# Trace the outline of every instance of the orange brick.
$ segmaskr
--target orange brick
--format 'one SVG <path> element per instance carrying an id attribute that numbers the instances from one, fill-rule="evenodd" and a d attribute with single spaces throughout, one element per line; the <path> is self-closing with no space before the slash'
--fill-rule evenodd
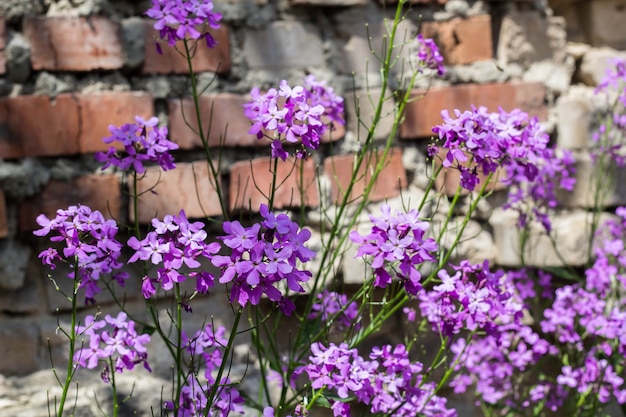
<path id="1" fill-rule="evenodd" d="M 455 108 L 462 111 L 470 110 L 472 105 L 486 107 L 491 111 L 497 111 L 501 106 L 506 112 L 518 108 L 542 120 L 547 119 L 547 108 L 545 102 L 545 86 L 541 83 L 509 83 L 507 84 L 487 84 L 483 85 L 471 84 L 440 88 L 432 88 L 421 98 L 422 92 L 417 92 L 412 96 L 415 100 L 409 103 L 406 108 L 405 119 L 400 128 L 400 138 L 406 138 L 429 137 L 433 135 L 431 128 L 442 123 L 441 111 L 446 109 L 452 112 Z"/>
<path id="2" fill-rule="evenodd" d="M 31 46 L 31 61 L 33 69 L 38 70 L 65 71 L 89 71 L 99 69 L 111 70 L 122 68 L 123 64 L 123 53 L 120 35 L 120 25 L 104 17 L 96 16 L 86 17 L 31 17 L 24 18 L 23 31 Z"/>
<path id="3" fill-rule="evenodd" d="M 6 238 L 9 234 L 8 222 L 6 206 L 6 200 L 3 192 L 0 188 L 0 238 Z"/>
<path id="4" fill-rule="evenodd" d="M 106 218 L 113 218 L 122 222 L 126 219 L 121 218 L 121 194 L 118 175 L 87 175 L 68 182 L 50 181 L 38 196 L 27 199 L 20 205 L 20 227 L 22 231 L 29 231 L 39 228 L 35 220 L 39 214 L 44 214 L 50 218 L 55 218 L 57 209 L 65 209 L 69 206 L 79 204 L 88 206 L 93 210 L 99 210 Z"/>
<path id="5" fill-rule="evenodd" d="M 385 166 L 379 174 L 375 184 L 370 193 L 369 200 L 374 201 L 380 201 L 400 195 L 401 190 L 407 187 L 407 177 L 402 161 L 402 153 L 400 149 L 395 148 L 390 150 Z M 340 203 L 345 195 L 352 179 L 352 174 L 354 169 L 355 155 L 344 155 L 327 158 L 324 162 L 324 172 L 331 181 L 331 201 L 336 204 Z M 382 156 L 382 151 L 367 155 L 359 170 L 350 195 L 350 202 L 358 201 L 364 193 L 365 189 L 371 178 L 371 172 L 376 166 Z"/>
<path id="6" fill-rule="evenodd" d="M 154 22 L 150 20 L 145 20 L 145 57 L 143 73 L 156 74 L 163 74 L 174 73 L 185 74 L 189 72 L 187 60 L 178 51 L 184 52 L 184 43 L 180 40 L 175 48 L 168 45 L 166 41 L 161 41 L 157 30 L 153 29 Z M 209 30 L 217 42 L 215 48 L 208 48 L 203 38 L 197 42 L 197 47 L 192 60 L 194 72 L 204 72 L 209 71 L 224 74 L 229 73 L 231 65 L 230 58 L 229 29 L 226 25 L 221 24 L 219 28 Z M 162 55 L 157 52 L 156 45 L 157 40 L 161 45 Z"/>
<path id="7" fill-rule="evenodd" d="M 421 31 L 424 36 L 428 38 L 433 38 L 439 47 L 444 58 L 444 62 L 448 65 L 461 65 L 493 58 L 493 45 L 491 25 L 491 17 L 488 15 L 481 15 L 468 18 L 455 18 L 448 21 L 438 22 L 425 22 L 422 24 Z"/>
<path id="8" fill-rule="evenodd" d="M 148 119 L 154 115 L 154 103 L 151 95 L 143 92 L 104 92 L 95 94 L 81 95 L 77 96 L 80 107 L 80 114 L 82 127 L 79 138 L 79 148 L 81 153 L 90 153 L 100 151 L 106 151 L 110 145 L 103 143 L 102 138 L 110 136 L 109 125 L 120 126 L 127 123 L 134 123 L 136 115 Z"/>
<path id="9" fill-rule="evenodd" d="M 261 204 L 268 204 L 272 181 L 273 158 L 258 158 L 250 161 L 241 161 L 232 165 L 230 175 L 230 209 L 235 210 L 243 210 L 258 211 Z M 314 162 L 311 158 L 305 161 L 289 157 L 285 162 L 278 160 L 277 173 L 277 182 L 279 186 L 275 193 L 273 206 L 278 209 L 303 206 L 313 207 L 319 205 L 319 193 L 317 185 L 316 171 Z"/>
<path id="10" fill-rule="evenodd" d="M 137 216 L 141 224 L 150 223 L 154 217 L 162 218 L 167 214 L 177 215 L 183 208 L 188 218 L 203 218 L 209 216 L 220 216 L 222 212 L 217 193 L 213 185 L 214 180 L 205 160 L 192 163 L 178 163 L 175 170 L 164 171 L 159 167 L 150 167 L 146 169 L 146 173 L 138 183 L 139 200 Z M 130 206 L 130 219 L 134 221 L 134 208 L 132 200 Z"/>
<path id="11" fill-rule="evenodd" d="M 60 94 L 54 101 L 44 96 L 22 96 L 0 99 L 0 158 L 12 159 L 30 156 L 47 156 L 70 155 L 78 153 L 78 140 L 80 132 L 78 101 L 70 94 Z"/>
<path id="12" fill-rule="evenodd" d="M 209 146 L 216 147 L 221 145 L 230 146 L 269 146 L 268 141 L 260 141 L 248 133 L 251 123 L 244 115 L 242 105 L 248 101 L 244 96 L 225 93 L 212 95 L 204 95 L 200 97 L 200 110 L 204 132 L 210 127 L 208 139 Z M 172 140 L 178 144 L 182 149 L 189 149 L 203 146 L 198 135 L 194 133 L 198 128 L 193 102 L 190 98 L 181 100 L 169 100 L 169 106 L 170 132 Z M 187 122 L 192 126 L 193 130 L 187 126 Z M 225 139 L 221 139 L 226 134 Z"/>

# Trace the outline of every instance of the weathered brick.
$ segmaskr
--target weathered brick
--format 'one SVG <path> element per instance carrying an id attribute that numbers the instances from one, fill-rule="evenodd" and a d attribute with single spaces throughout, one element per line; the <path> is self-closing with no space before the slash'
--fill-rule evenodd
<path id="1" fill-rule="evenodd" d="M 184 51 L 184 41 L 177 42 L 176 48 L 169 46 L 166 41 L 161 41 L 157 30 L 153 29 L 153 21 L 145 20 L 145 61 L 142 71 L 149 74 L 188 73 L 188 62 L 178 51 Z M 220 28 L 208 30 L 218 43 L 214 48 L 208 48 L 203 38 L 198 41 L 192 61 L 194 72 L 204 72 L 209 71 L 224 74 L 229 73 L 231 65 L 230 56 L 229 27 L 221 23 Z M 162 54 L 157 53 L 156 42 L 160 42 Z"/>
<path id="2" fill-rule="evenodd" d="M 480 15 L 467 18 L 455 18 L 448 21 L 438 22 L 433 22 L 429 21 L 423 22 L 421 29 L 422 33 L 425 37 L 433 38 L 439 47 L 442 54 L 447 65 L 462 65 L 493 58 L 493 46 L 491 26 L 491 17 L 488 15 Z"/>
<path id="3" fill-rule="evenodd" d="M 203 130 L 206 132 L 209 127 L 208 142 L 211 147 L 222 146 L 268 146 L 267 142 L 259 141 L 248 132 L 252 123 L 244 116 L 242 106 L 248 100 L 243 96 L 226 93 L 211 95 L 204 95 L 200 97 L 200 111 L 202 119 Z M 170 123 L 170 133 L 172 140 L 178 144 L 182 149 L 189 149 L 203 146 L 197 133 L 198 127 L 193 101 L 189 99 L 181 100 L 170 100 L 168 108 Z M 192 128 L 187 126 L 188 122 Z"/>
<path id="4" fill-rule="evenodd" d="M 518 108 L 542 120 L 547 119 L 547 110 L 545 102 L 545 86 L 540 83 L 509 83 L 507 84 L 487 84 L 481 85 L 473 84 L 431 89 L 422 97 L 422 92 L 413 93 L 413 100 L 406 106 L 406 117 L 400 128 L 400 138 L 406 138 L 427 137 L 432 136 L 432 127 L 442 123 L 441 111 L 446 109 L 452 113 L 455 108 L 462 111 L 470 110 L 472 105 L 486 107 L 491 111 L 497 111 L 501 106 L 506 112 Z"/>
<path id="5" fill-rule="evenodd" d="M 165 214 L 177 215 L 183 208 L 188 218 L 203 218 L 207 216 L 216 216 L 222 214 L 218 195 L 213 185 L 215 181 L 205 160 L 192 163 L 178 163 L 175 170 L 164 171 L 159 167 L 148 167 L 145 174 L 138 183 L 139 200 L 137 214 L 140 223 L 149 223 L 155 217 L 162 218 Z M 134 222 L 134 207 L 131 200 L 130 207 L 130 219 Z"/>
<path id="6" fill-rule="evenodd" d="M 398 196 L 403 188 L 407 188 L 407 177 L 402 161 L 402 154 L 401 149 L 390 149 L 387 160 L 375 183 L 369 195 L 369 201 L 379 201 Z M 324 173 L 331 181 L 331 202 L 338 204 L 343 200 L 352 179 L 355 159 L 355 155 L 343 155 L 326 158 L 324 162 Z M 350 202 L 358 201 L 363 194 L 371 178 L 371 174 L 382 157 L 382 151 L 367 155 L 358 172 L 349 198 Z"/>
<path id="7" fill-rule="evenodd" d="M 263 203 L 267 204 L 271 189 L 273 162 L 272 158 L 259 158 L 249 161 L 241 161 L 232 165 L 230 173 L 230 208 L 234 210 L 245 210 L 258 211 L 259 207 Z M 274 200 L 274 207 L 280 209 L 290 207 L 299 207 L 303 205 L 313 207 L 319 205 L 319 194 L 314 161 L 310 159 L 304 161 L 289 157 L 286 161 L 278 161 L 276 173 L 278 188 L 275 193 Z"/>
<path id="8" fill-rule="evenodd" d="M 88 206 L 93 210 L 99 210 L 106 218 L 113 218 L 119 221 L 125 220 L 121 217 L 121 194 L 118 175 L 86 175 L 68 182 L 52 181 L 46 185 L 39 195 L 23 201 L 20 206 L 20 229 L 25 232 L 39 228 L 35 220 L 39 214 L 44 214 L 50 218 L 55 218 L 57 209 L 65 209 L 69 206 L 79 204 Z"/>
<path id="9" fill-rule="evenodd" d="M 323 44 L 320 35 L 315 27 L 294 21 L 280 21 L 271 24 L 262 30 L 246 30 L 244 44 L 244 56 L 249 66 L 254 69 L 283 70 L 294 68 L 304 69 L 310 67 L 319 67 L 324 65 Z"/>
<path id="10" fill-rule="evenodd" d="M 449 168 L 443 168 L 435 179 L 435 190 L 449 196 L 454 196 L 456 193 L 461 182 L 461 177 L 459 169 Z M 507 188 L 501 181 L 504 177 L 507 174 L 501 170 L 495 172 L 485 191 L 500 190 Z M 481 189 L 488 177 L 479 168 L 477 175 L 479 179 L 479 183 L 475 186 L 475 191 L 479 191 Z M 441 150 L 436 161 L 436 166 L 440 167 L 443 160 L 447 153 L 445 150 Z M 469 194 L 469 191 L 463 189 L 462 192 L 463 195 Z M 467 166 L 467 162 L 461 165 Z"/>
<path id="11" fill-rule="evenodd" d="M 3 352 L 2 361 L 0 361 L 0 374 L 9 375 L 25 375 L 38 370 L 38 360 L 39 338 L 40 330 L 37 323 L 30 319 L 27 320 L 5 319 L 0 320 L 0 346 L 3 346 Z"/>
<path id="12" fill-rule="evenodd" d="M 0 76 L 6 72 L 6 55 L 5 51 L 6 43 L 6 20 L 4 16 L 0 16 Z"/>
<path id="13" fill-rule="evenodd" d="M 121 68 L 123 64 L 123 54 L 119 25 L 107 18 L 98 16 L 84 17 L 30 17 L 24 18 L 23 31 L 31 46 L 31 63 L 34 70 L 67 71 L 89 71 L 99 69 L 111 70 Z"/>
<path id="14" fill-rule="evenodd" d="M 19 158 L 29 156 L 47 156 L 70 155 L 78 153 L 78 140 L 80 132 L 78 101 L 71 95 L 67 94 L 61 94 L 54 100 L 44 96 L 20 96 L 0 99 L 0 157 L 7 159 Z"/>
<path id="15" fill-rule="evenodd" d="M 102 92 L 102 93 L 82 95 L 77 96 L 79 106 L 81 125 L 79 140 L 79 150 L 83 153 L 88 153 L 107 150 L 110 144 L 105 144 L 101 139 L 111 135 L 108 129 L 109 125 L 120 126 L 127 123 L 133 123 L 136 115 L 148 119 L 154 115 L 154 103 L 151 95 L 143 92 Z"/>
<path id="16" fill-rule="evenodd" d="M 9 234 L 8 220 L 7 216 L 6 201 L 4 193 L 0 188 L 0 238 L 6 238 Z"/>

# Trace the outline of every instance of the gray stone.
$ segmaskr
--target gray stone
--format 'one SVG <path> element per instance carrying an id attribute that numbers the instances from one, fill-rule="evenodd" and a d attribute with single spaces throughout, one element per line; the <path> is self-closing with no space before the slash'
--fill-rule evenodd
<path id="1" fill-rule="evenodd" d="M 74 79 L 69 76 L 62 77 L 58 77 L 47 72 L 43 71 L 37 76 L 35 83 L 35 94 L 44 95 L 54 97 L 61 93 L 73 91 L 75 84 Z"/>
<path id="2" fill-rule="evenodd" d="M 19 33 L 14 33 L 6 47 L 6 74 L 9 81 L 17 83 L 24 83 L 30 75 L 31 70 L 30 63 L 30 59 L 31 49 L 29 44 L 25 37 Z"/>
<path id="3" fill-rule="evenodd" d="M 18 319 L 16 320 L 0 319 L 0 345 L 3 351 L 2 358 L 0 362 L 0 374 L 9 375 L 24 375 L 38 370 L 39 329 L 38 324 L 31 319 L 27 320 Z"/>
<path id="4" fill-rule="evenodd" d="M 131 89 L 130 83 L 121 73 L 116 71 L 110 74 L 97 76 L 95 75 L 90 75 L 81 80 L 76 87 L 82 94 L 89 94 L 104 91 L 113 91 L 117 92 L 130 91 Z"/>
<path id="5" fill-rule="evenodd" d="M 472 82 L 480 84 L 493 83 L 501 83 L 507 81 L 509 75 L 499 66 L 495 60 L 486 60 L 484 61 L 480 61 L 467 65 L 462 65 L 450 67 L 448 71 L 447 78 L 454 83 L 460 82 L 464 83 L 468 83 Z"/>
<path id="6" fill-rule="evenodd" d="M 543 82 L 550 91 L 560 94 L 564 93 L 569 87 L 572 81 L 572 77 L 574 73 L 575 67 L 574 59 L 570 57 L 562 63 L 557 63 L 547 60 L 532 63 L 528 69 L 523 75 L 523 81 L 528 82 Z"/>
<path id="7" fill-rule="evenodd" d="M 444 10 L 449 13 L 453 16 L 460 17 L 466 17 L 469 11 L 470 7 L 466 0 L 450 0 L 445 3 Z"/>
<path id="8" fill-rule="evenodd" d="M 0 14 L 6 16 L 6 17 L 10 23 L 18 23 L 24 15 L 38 14 L 43 12 L 43 5 L 41 1 L 37 0 L 3 0 L 0 4 Z"/>
<path id="9" fill-rule="evenodd" d="M 446 231 L 439 242 L 440 247 L 449 252 L 458 236 L 458 243 L 453 252 L 449 262 L 456 263 L 462 260 L 468 260 L 472 263 L 481 263 L 486 260 L 492 263 L 496 257 L 497 251 L 490 233 L 485 230 L 483 226 L 477 222 L 472 220 L 469 221 L 460 235 L 464 217 L 458 217 L 450 220 Z M 434 223 L 432 225 L 433 233 L 437 236 L 442 225 Z"/>
<path id="10" fill-rule="evenodd" d="M 43 285 L 49 283 L 41 281 L 40 272 L 42 267 L 41 262 L 36 256 L 36 253 L 32 253 L 31 258 L 28 263 L 24 275 L 24 284 L 20 287 L 14 290 L 4 290 L 0 291 L 0 311 L 9 314 L 36 314 L 41 313 L 45 314 L 47 311 L 47 306 L 45 302 L 45 290 Z M 29 250 L 29 247 L 20 246 Z"/>
<path id="11" fill-rule="evenodd" d="M 590 41 L 591 45 L 600 46 L 608 46 L 618 49 L 626 49 L 626 32 L 623 23 L 626 18 L 625 0 L 604 0 L 602 1 L 592 1 L 584 3 L 583 16 L 583 23 Z"/>
<path id="12" fill-rule="evenodd" d="M 366 141 L 368 137 L 368 131 L 372 125 L 375 114 L 376 108 L 383 94 L 380 88 L 371 88 L 368 90 L 361 90 L 350 92 L 346 92 L 345 99 L 345 106 L 347 130 L 355 134 L 357 142 L 361 143 Z M 393 101 L 388 99 L 392 93 L 388 90 L 385 94 L 385 99 L 382 104 L 382 108 L 379 121 L 373 134 L 375 140 L 387 138 L 392 130 L 394 119 L 394 105 Z"/>
<path id="13" fill-rule="evenodd" d="M 31 251 L 29 247 L 21 244 L 15 241 L 5 240 L 0 241 L 0 289 L 12 291 L 22 288 L 26 279 L 26 269 Z"/>
<path id="14" fill-rule="evenodd" d="M 3 162 L 0 166 L 0 182 L 7 198 L 12 199 L 19 199 L 37 194 L 45 184 L 47 184 L 50 178 L 50 172 L 36 159 L 30 158 L 26 158 L 16 163 Z"/>
<path id="15" fill-rule="evenodd" d="M 244 54 L 249 66 L 254 69 L 266 69 L 273 70 L 277 69 L 319 67 L 325 63 L 321 37 L 315 27 L 295 21 L 282 21 L 273 23 L 263 30 L 247 30 L 245 34 L 244 49 Z"/>
<path id="16" fill-rule="evenodd" d="M 108 0 L 56 0 L 50 4 L 47 13 L 48 16 L 85 16 L 103 13 L 110 13 L 111 9 Z"/>
<path id="17" fill-rule="evenodd" d="M 581 210 L 559 212 L 552 216 L 552 231 L 549 237 L 542 225 L 533 222 L 529 224 L 529 234 L 526 242 L 524 258 L 524 265 L 537 267 L 576 266 L 585 265 L 588 260 L 588 249 L 592 239 L 590 232 L 591 213 Z M 496 209 L 489 222 L 493 229 L 494 242 L 497 249 L 496 263 L 503 266 L 514 267 L 522 266 L 520 239 L 522 231 L 517 225 L 518 215 L 515 211 Z M 603 216 L 602 222 L 608 218 Z"/>
<path id="18" fill-rule="evenodd" d="M 131 18 L 129 19 L 124 19 L 121 23 L 121 38 L 124 57 L 124 66 L 130 69 L 137 69 L 142 65 L 145 59 L 145 38 L 144 33 L 145 27 L 143 19 L 137 18 Z"/>
<path id="19" fill-rule="evenodd" d="M 591 90 L 588 98 L 582 89 L 575 89 L 578 93 L 570 91 L 570 93 L 559 97 L 556 103 L 556 111 L 558 135 L 557 143 L 560 148 L 573 150 L 578 149 L 587 149 L 591 144 L 591 129 L 593 117 L 593 112 L 591 100 L 592 91 Z"/>
<path id="20" fill-rule="evenodd" d="M 612 68 L 614 59 L 626 59 L 626 52 L 619 51 L 609 48 L 595 48 L 586 52 L 583 57 L 578 74 L 581 81 L 590 86 L 597 86 L 605 77 L 608 70 Z"/>

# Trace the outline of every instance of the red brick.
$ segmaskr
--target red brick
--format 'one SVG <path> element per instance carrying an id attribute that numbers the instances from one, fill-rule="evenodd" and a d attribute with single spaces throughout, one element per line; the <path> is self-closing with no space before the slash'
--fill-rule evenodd
<path id="1" fill-rule="evenodd" d="M 273 162 L 272 158 L 258 158 L 253 160 L 238 162 L 232 165 L 230 175 L 230 210 L 250 210 L 256 212 L 263 203 L 267 204 L 271 189 Z M 285 162 L 279 160 L 277 168 L 277 182 L 279 186 L 275 193 L 273 206 L 278 209 L 303 206 L 313 207 L 319 205 L 319 193 L 317 185 L 316 171 L 314 162 L 311 158 L 305 161 L 289 157 Z M 302 175 L 299 174 L 302 168 Z"/>
<path id="2" fill-rule="evenodd" d="M 35 220 L 38 215 L 43 213 L 50 218 L 55 218 L 57 209 L 65 209 L 69 206 L 79 204 L 88 206 L 93 210 L 99 210 L 106 218 L 113 218 L 119 221 L 125 221 L 121 217 L 121 193 L 119 183 L 119 177 L 115 175 L 87 175 L 68 182 L 52 181 L 46 185 L 39 195 L 25 200 L 20 207 L 20 227 L 24 232 L 39 228 Z"/>
<path id="3" fill-rule="evenodd" d="M 547 119 L 547 110 L 545 102 L 545 86 L 541 83 L 511 83 L 507 84 L 489 84 L 479 85 L 475 84 L 461 85 L 443 88 L 432 88 L 421 98 L 422 92 L 413 93 L 413 101 L 407 104 L 405 120 L 400 127 L 400 138 L 428 137 L 433 135 L 432 128 L 442 123 L 441 111 L 446 109 L 452 112 L 455 108 L 462 111 L 470 110 L 472 105 L 486 107 L 491 111 L 497 111 L 499 106 L 508 111 L 518 108 L 542 120 Z"/>
<path id="4" fill-rule="evenodd" d="M 0 99 L 0 158 L 11 159 L 32 156 L 47 156 L 70 155 L 78 153 L 78 141 L 80 130 L 78 101 L 70 94 L 60 94 L 55 100 L 42 96 L 22 96 Z"/>
<path id="5" fill-rule="evenodd" d="M 159 167 L 150 167 L 146 169 L 146 173 L 138 183 L 139 200 L 137 217 L 140 223 L 148 223 L 155 217 L 163 218 L 166 214 L 178 214 L 182 208 L 189 218 L 203 218 L 209 216 L 217 216 L 222 214 L 217 192 L 213 186 L 214 180 L 205 160 L 192 163 L 178 163 L 175 170 L 164 171 Z M 134 207 L 131 200 L 130 207 L 130 220 L 134 221 Z"/>
<path id="6" fill-rule="evenodd" d="M 77 96 L 80 108 L 81 128 L 79 139 L 79 148 L 81 153 L 90 153 L 100 151 L 106 151 L 110 145 L 103 142 L 102 138 L 110 136 L 109 125 L 120 126 L 127 123 L 133 123 L 136 115 L 148 119 L 154 115 L 154 103 L 151 95 L 143 92 L 104 92 L 95 94 L 81 95 Z"/>
<path id="7" fill-rule="evenodd" d="M 124 63 L 119 24 L 99 15 L 90 17 L 28 17 L 24 19 L 23 30 L 31 46 L 31 61 L 33 69 L 38 70 L 65 71 L 89 71 L 99 69 L 111 70 L 122 68 Z"/>
<path id="8" fill-rule="evenodd" d="M 375 184 L 369 195 L 369 201 L 380 201 L 400 195 L 401 190 L 407 187 L 407 177 L 402 161 L 402 151 L 395 148 L 390 150 L 384 167 L 379 174 Z M 324 172 L 331 181 L 331 201 L 336 204 L 340 204 L 351 182 L 355 159 L 355 155 L 344 155 L 327 158 L 324 162 Z M 371 173 L 382 157 L 382 151 L 368 155 L 365 159 L 359 170 L 350 195 L 350 202 L 356 202 L 361 198 L 371 178 Z"/>
<path id="9" fill-rule="evenodd" d="M 6 41 L 6 20 L 4 16 L 0 16 L 0 75 L 6 73 L 6 57 L 5 53 Z"/>
<path id="10" fill-rule="evenodd" d="M 435 190 L 450 197 L 455 195 L 461 181 L 460 172 L 458 169 L 450 168 L 444 168 L 435 179 Z M 492 178 L 485 191 L 501 190 L 506 189 L 506 185 L 501 182 L 506 174 L 503 170 L 499 169 L 492 177 Z M 483 174 L 481 170 L 478 170 L 477 174 L 479 181 L 478 185 L 474 188 L 477 193 L 484 184 L 488 176 Z M 441 166 L 441 164 L 447 153 L 445 150 L 441 150 L 438 158 L 436 162 L 437 167 Z M 462 191 L 462 195 L 466 195 L 470 192 L 464 189 Z M 467 166 L 467 162 L 462 165 Z"/>
<path id="11" fill-rule="evenodd" d="M 221 145 L 228 146 L 268 146 L 268 141 L 260 141 L 248 133 L 251 123 L 244 115 L 242 105 L 248 101 L 244 96 L 225 93 L 213 95 L 204 95 L 200 97 L 200 110 L 204 132 L 210 127 L 208 138 L 209 146 L 216 147 Z M 194 131 L 198 130 L 193 101 L 189 99 L 169 100 L 169 106 L 170 132 L 172 140 L 178 144 L 182 149 L 189 149 L 203 146 L 199 137 Z M 187 124 L 191 124 L 193 131 Z"/>
<path id="12" fill-rule="evenodd" d="M 0 192 L 0 238 L 4 238 L 8 236 L 9 232 L 6 206 L 6 202 L 5 198 L 4 193 L 1 189 Z"/>
<path id="13" fill-rule="evenodd" d="M 143 73 L 160 74 L 176 73 L 181 74 L 189 73 L 187 60 L 178 51 L 184 52 L 184 44 L 181 40 L 177 43 L 176 48 L 169 46 L 166 41 L 161 41 L 157 30 L 153 29 L 153 21 L 146 20 L 145 23 L 146 28 L 145 33 L 145 57 Z M 194 72 L 204 72 L 209 71 L 224 74 L 229 73 L 231 65 L 230 58 L 229 29 L 226 25 L 221 24 L 218 29 L 210 29 L 209 31 L 217 41 L 217 45 L 213 48 L 208 48 L 204 40 L 198 41 L 196 50 L 192 61 Z M 162 55 L 158 53 L 155 42 L 159 41 L 161 45 Z"/>
<path id="14" fill-rule="evenodd" d="M 425 37 L 433 38 L 439 47 L 444 58 L 444 62 L 448 65 L 461 65 L 491 59 L 493 58 L 493 46 L 491 24 L 491 17 L 488 15 L 481 15 L 468 18 L 455 18 L 448 21 L 436 22 L 423 22 L 421 29 L 422 33 Z"/>

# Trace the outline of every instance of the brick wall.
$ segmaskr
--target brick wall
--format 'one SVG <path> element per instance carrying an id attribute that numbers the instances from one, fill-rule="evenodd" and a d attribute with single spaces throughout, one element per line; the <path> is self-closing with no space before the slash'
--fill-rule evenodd
<path id="1" fill-rule="evenodd" d="M 143 193 L 138 219 L 145 224 L 154 216 L 186 210 L 191 218 L 220 215 L 220 207 L 206 182 L 209 175 L 199 140 L 182 116 L 193 111 L 184 75 L 188 65 L 175 50 L 164 48 L 164 55 L 157 54 L 151 23 L 141 16 L 148 2 L 102 2 L 74 7 L 68 2 L 55 2 L 45 7 L 38 3 L 7 0 L 0 21 L 0 329 L 21 328 L 21 332 L 0 331 L 0 346 L 19 346 L 0 357 L 0 373 L 27 373 L 48 365 L 44 339 L 57 326 L 54 314 L 58 297 L 36 255 L 45 243 L 32 237 L 37 214 L 54 215 L 56 209 L 81 202 L 125 223 L 132 220 L 133 207 L 128 198 L 130 188 L 119 173 L 101 172 L 91 156 L 105 147 L 100 138 L 109 135 L 106 127 L 132 121 L 134 116 L 158 116 L 170 129 L 171 139 L 179 145 L 177 170 L 162 174 L 150 169 L 137 187 L 142 192 L 158 182 L 155 192 Z M 382 43 L 386 10 L 375 0 L 239 0 L 232 2 L 218 0 L 215 7 L 225 15 L 222 27 L 213 33 L 219 45 L 214 49 L 199 48 L 192 62 L 203 86 L 214 80 L 200 99 L 204 126 L 212 126 L 207 140 L 212 148 L 222 147 L 222 176 L 218 179 L 226 193 L 228 208 L 240 211 L 258 207 L 269 175 L 268 147 L 248 135 L 249 124 L 240 109 L 253 85 L 267 88 L 285 78 L 294 83 L 310 72 L 326 80 L 345 97 L 347 125 L 326 138 L 319 152 L 294 170 L 294 160 L 279 164 L 278 177 L 285 180 L 276 196 L 275 207 L 294 209 L 304 206 L 312 214 L 325 200 L 332 204 L 342 196 L 358 146 L 356 140 L 365 134 L 356 119 L 355 97 L 360 99 L 358 113 L 366 123 L 373 116 L 366 94 L 381 95 L 378 64 L 369 51 Z M 409 106 L 388 163 L 371 195 L 373 202 L 423 194 L 425 166 L 424 151 L 442 109 L 469 109 L 473 104 L 508 110 L 519 108 L 539 117 L 553 134 L 583 120 L 581 128 L 557 138 L 561 145 L 581 150 L 580 165 L 585 163 L 584 150 L 594 104 L 583 98 L 603 73 L 607 60 L 619 52 L 566 43 L 566 24 L 575 24 L 566 2 L 559 2 L 561 16 L 538 6 L 541 2 L 515 1 L 415 0 L 402 27 L 434 38 L 442 50 L 449 73 L 431 86 L 420 84 Z M 504 249 L 514 229 L 506 217 L 493 216 L 494 235 L 487 232 L 480 244 L 489 250 L 489 258 L 507 266 L 518 261 L 514 248 Z M 585 2 L 592 12 L 586 24 L 587 41 L 596 46 L 626 47 L 596 23 L 617 1 Z M 584 207 L 584 188 L 563 199 L 574 209 Z M 390 133 L 392 115 L 387 112 L 377 131 L 377 140 Z M 567 106 L 577 106 L 583 117 L 572 121 Z M 536 260 L 546 264 L 555 263 L 556 256 Z M 626 194 L 615 191 L 617 204 Z M 318 187 L 318 176 L 329 190 Z M 307 184 L 304 194 L 299 191 L 299 184 Z M 357 183 L 355 200 L 363 186 Z M 486 221 L 476 225 L 485 229 Z"/>

